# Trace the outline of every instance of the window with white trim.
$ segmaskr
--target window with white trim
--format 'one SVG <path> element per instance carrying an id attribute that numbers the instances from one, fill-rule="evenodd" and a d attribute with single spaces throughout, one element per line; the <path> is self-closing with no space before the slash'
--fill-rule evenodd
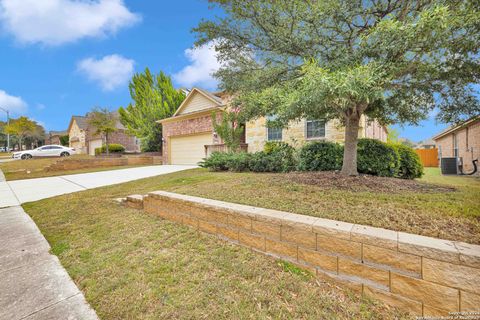
<path id="1" fill-rule="evenodd" d="M 267 125 L 267 140 L 270 141 L 281 141 L 282 139 L 282 128 L 272 127 L 268 127 Z M 267 119 L 267 121 L 273 121 L 277 118 L 274 116 L 268 116 Z"/>
<path id="2" fill-rule="evenodd" d="M 307 120 L 306 123 L 306 139 L 324 138 L 325 136 L 325 121 L 323 120 Z"/>

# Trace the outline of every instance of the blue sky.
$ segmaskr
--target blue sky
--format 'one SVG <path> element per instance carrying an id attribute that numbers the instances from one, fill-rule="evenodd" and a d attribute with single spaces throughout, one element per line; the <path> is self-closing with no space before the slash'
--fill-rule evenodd
<path id="1" fill-rule="evenodd" d="M 0 0 L 0 106 L 11 110 L 13 116 L 26 115 L 43 124 L 47 130 L 62 130 L 67 128 L 71 116 L 84 114 L 95 106 L 108 107 L 112 109 L 127 105 L 130 101 L 128 82 L 133 72 L 141 72 L 147 67 L 156 72 L 161 70 L 172 75 L 176 86 L 190 87 L 194 85 L 209 89 L 215 89 L 216 85 L 209 73 L 218 66 L 212 50 L 207 47 L 191 50 L 195 37 L 190 31 L 203 18 L 213 17 L 215 13 L 210 9 L 207 0 L 185 0 L 169 1 L 147 0 L 98 0 L 94 2 L 73 2 L 69 0 L 51 0 L 47 1 L 29 0 Z M 446 126 L 437 124 L 431 119 L 418 127 L 398 127 L 402 137 L 417 141 L 430 137 Z M 4 114 L 0 112 L 0 119 L 4 119 Z"/>

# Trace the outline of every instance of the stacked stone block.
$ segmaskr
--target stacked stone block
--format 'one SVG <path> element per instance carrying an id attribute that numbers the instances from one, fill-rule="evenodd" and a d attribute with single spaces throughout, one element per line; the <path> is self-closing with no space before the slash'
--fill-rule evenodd
<path id="1" fill-rule="evenodd" d="M 242 205 L 165 192 L 158 191 L 141 198 L 137 196 L 132 198 L 135 203 L 131 207 L 139 207 L 139 199 L 143 199 L 143 209 L 162 218 L 190 226 L 201 231 L 216 235 L 221 238 L 253 249 L 260 252 L 287 260 L 309 270 L 321 278 L 335 281 L 357 292 L 383 301 L 388 304 L 410 312 L 415 315 L 432 316 L 446 316 L 453 312 L 480 311 L 480 246 L 432 238 L 384 229 Z"/>

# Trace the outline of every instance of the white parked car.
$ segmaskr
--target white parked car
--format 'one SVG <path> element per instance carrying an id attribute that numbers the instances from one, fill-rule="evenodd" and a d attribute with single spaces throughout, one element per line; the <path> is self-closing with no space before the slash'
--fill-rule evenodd
<path id="1" fill-rule="evenodd" d="M 34 157 L 66 157 L 75 154 L 75 149 L 58 145 L 47 145 L 31 150 L 22 151 L 13 153 L 12 158 L 25 160 L 30 159 Z"/>

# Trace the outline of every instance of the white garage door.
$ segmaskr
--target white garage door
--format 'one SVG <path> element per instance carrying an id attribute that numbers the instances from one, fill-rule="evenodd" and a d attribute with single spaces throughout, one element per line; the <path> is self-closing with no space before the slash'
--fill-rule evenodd
<path id="1" fill-rule="evenodd" d="M 171 164 L 184 164 L 195 165 L 205 157 L 205 145 L 211 145 L 213 141 L 211 132 L 207 133 L 189 136 L 177 137 L 172 137 L 170 140 L 170 144 Z"/>
<path id="2" fill-rule="evenodd" d="M 91 140 L 89 143 L 89 154 L 91 155 L 95 155 L 95 149 L 98 148 L 102 147 L 103 142 L 102 139 L 98 139 L 96 140 Z"/>

